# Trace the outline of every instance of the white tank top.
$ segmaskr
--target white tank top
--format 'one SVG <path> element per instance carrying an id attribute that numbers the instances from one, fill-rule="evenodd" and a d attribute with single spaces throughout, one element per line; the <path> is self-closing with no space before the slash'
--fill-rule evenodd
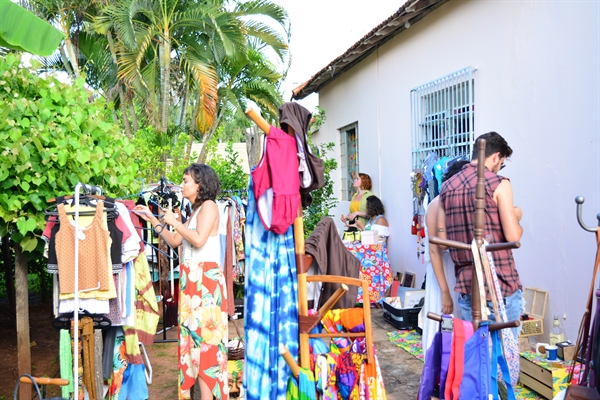
<path id="1" fill-rule="evenodd" d="M 208 236 L 207 240 L 201 248 L 197 248 L 192 245 L 185 239 L 182 241 L 183 253 L 183 261 L 202 262 L 210 261 L 220 263 L 221 257 L 219 234 L 212 236 Z M 196 230 L 197 219 L 197 215 L 201 208 L 201 206 L 191 217 L 187 228 L 191 230 Z"/>

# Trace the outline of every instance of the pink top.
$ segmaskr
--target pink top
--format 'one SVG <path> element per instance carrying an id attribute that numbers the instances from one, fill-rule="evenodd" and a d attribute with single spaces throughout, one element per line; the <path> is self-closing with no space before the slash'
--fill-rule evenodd
<path id="1" fill-rule="evenodd" d="M 260 162 L 252 172 L 253 186 L 254 195 L 257 201 L 259 217 L 266 229 L 278 234 L 284 234 L 293 223 L 296 216 L 300 200 L 299 194 L 300 182 L 298 167 L 298 158 L 295 139 L 278 128 L 271 126 L 269 133 L 266 138 L 264 152 Z"/>

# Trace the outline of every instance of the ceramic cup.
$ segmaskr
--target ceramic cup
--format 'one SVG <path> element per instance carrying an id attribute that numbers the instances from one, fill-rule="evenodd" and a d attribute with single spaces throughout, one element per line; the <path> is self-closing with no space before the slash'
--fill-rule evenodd
<path id="1" fill-rule="evenodd" d="M 546 357 L 547 353 L 546 350 L 546 346 L 550 346 L 549 345 L 548 343 L 538 342 L 535 347 L 537 355 L 542 357 Z"/>
<path id="2" fill-rule="evenodd" d="M 545 348 L 547 355 L 547 359 L 550 360 L 556 360 L 557 358 L 557 353 L 558 347 L 554 345 L 546 345 Z"/>

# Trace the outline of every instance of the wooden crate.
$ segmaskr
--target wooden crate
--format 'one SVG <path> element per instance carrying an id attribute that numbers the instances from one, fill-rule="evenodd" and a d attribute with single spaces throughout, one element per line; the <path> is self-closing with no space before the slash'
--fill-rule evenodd
<path id="1" fill-rule="evenodd" d="M 568 375 L 567 362 L 562 362 L 558 360 L 551 363 L 547 360 L 536 355 L 536 352 L 523 352 L 520 358 L 520 379 L 521 385 L 528 387 L 547 399 L 552 399 L 558 392 L 567 387 Z M 558 365 L 558 367 L 553 366 Z"/>
<path id="2" fill-rule="evenodd" d="M 522 328 L 520 333 L 520 337 L 525 337 L 541 335 L 544 333 L 543 326 L 543 321 L 545 313 L 547 300 L 548 296 L 548 292 L 544 290 L 536 288 L 526 287 L 524 290 L 525 312 L 534 319 L 522 321 Z"/>

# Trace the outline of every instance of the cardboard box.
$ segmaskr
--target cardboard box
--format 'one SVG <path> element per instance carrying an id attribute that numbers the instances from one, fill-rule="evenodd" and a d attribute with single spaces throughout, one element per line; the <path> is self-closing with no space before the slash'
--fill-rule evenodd
<path id="1" fill-rule="evenodd" d="M 566 361 L 572 361 L 575 356 L 575 345 L 570 342 L 562 342 L 558 343 L 555 344 L 558 348 L 558 357 L 563 360 Z"/>
<path id="2" fill-rule="evenodd" d="M 425 297 L 425 290 L 421 289 L 405 287 L 398 287 L 398 297 L 400 297 L 402 309 L 406 309 L 413 308 L 419 304 L 421 300 Z"/>
<path id="3" fill-rule="evenodd" d="M 361 240 L 362 244 L 369 245 L 374 244 L 378 244 L 378 231 L 376 230 L 366 230 L 361 232 Z"/>

